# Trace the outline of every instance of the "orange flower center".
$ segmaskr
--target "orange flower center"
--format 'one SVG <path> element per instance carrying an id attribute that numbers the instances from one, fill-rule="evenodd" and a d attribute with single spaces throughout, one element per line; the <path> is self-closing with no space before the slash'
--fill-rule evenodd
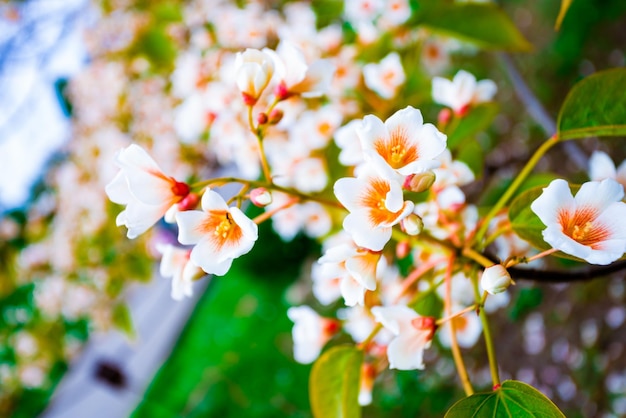
<path id="1" fill-rule="evenodd" d="M 370 186 L 361 200 L 362 205 L 370 209 L 369 216 L 372 225 L 379 225 L 385 223 L 392 223 L 396 218 L 396 214 L 388 210 L 386 206 L 386 196 L 391 188 L 387 181 L 380 179 L 373 179 Z"/>
<path id="2" fill-rule="evenodd" d="M 218 247 L 221 247 L 228 242 L 238 242 L 242 235 L 241 229 L 234 221 L 228 211 L 210 211 L 209 215 L 206 219 L 200 226 L 202 232 L 212 235 L 213 240 Z"/>
<path id="3" fill-rule="evenodd" d="M 402 167 L 413 161 L 417 160 L 419 156 L 417 148 L 414 144 L 409 144 L 407 139 L 408 133 L 403 129 L 397 129 L 390 133 L 390 137 L 388 140 L 382 139 L 378 139 L 373 143 L 378 155 L 379 153 L 392 168 L 397 169 Z"/>
<path id="4" fill-rule="evenodd" d="M 596 209 L 589 207 L 578 208 L 573 214 L 563 209 L 558 215 L 558 221 L 562 228 L 564 234 L 581 244 L 592 248 L 597 249 L 599 243 L 606 240 L 610 235 L 609 230 L 604 226 L 594 222 L 598 215 Z"/>

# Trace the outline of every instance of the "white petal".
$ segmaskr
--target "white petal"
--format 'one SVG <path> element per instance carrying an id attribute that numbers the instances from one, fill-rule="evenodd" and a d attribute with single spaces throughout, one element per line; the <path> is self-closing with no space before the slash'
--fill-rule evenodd
<path id="1" fill-rule="evenodd" d="M 126 178 L 124 175 L 123 171 L 119 171 L 111 182 L 106 185 L 105 191 L 110 200 L 115 203 L 125 205 L 129 203 L 134 198 L 130 192 Z"/>
<path id="2" fill-rule="evenodd" d="M 210 189 L 206 189 L 202 197 L 201 206 L 204 211 L 221 210 L 227 211 L 229 210 L 228 206 L 222 196 Z"/>
<path id="3" fill-rule="evenodd" d="M 543 191 L 541 195 L 530 205 L 531 209 L 540 219 L 547 226 L 557 223 L 559 211 L 564 208 L 572 211 L 575 207 L 575 203 L 567 182 L 561 179 L 556 179 L 551 182 Z"/>
<path id="4" fill-rule="evenodd" d="M 613 203 L 621 200 L 624 196 L 624 191 L 622 186 L 615 180 L 610 177 L 599 182 L 588 182 L 584 183 L 576 194 L 575 199 L 576 204 L 580 207 L 587 206 L 595 207 L 601 212 Z"/>
<path id="5" fill-rule="evenodd" d="M 357 305 L 362 306 L 364 305 L 364 297 L 366 289 L 359 283 L 350 276 L 347 276 L 340 279 L 340 290 L 346 306 L 353 306 Z"/>
<path id="6" fill-rule="evenodd" d="M 426 332 L 415 331 L 400 335 L 393 340 L 387 347 L 387 354 L 389 362 L 389 367 L 393 369 L 405 370 L 424 369 L 423 358 L 423 351 L 430 346 L 430 342 L 425 337 Z"/>
<path id="7" fill-rule="evenodd" d="M 411 106 L 407 106 L 407 107 L 396 112 L 386 120 L 384 124 L 386 127 L 388 132 L 393 132 L 397 130 L 403 131 L 410 135 L 415 132 L 419 132 L 421 130 L 423 123 L 423 117 L 420 110 L 416 109 Z"/>
<path id="8" fill-rule="evenodd" d="M 378 251 L 382 250 L 386 243 L 390 240 L 392 231 L 390 227 L 385 227 L 375 228 L 369 227 L 370 223 L 368 213 L 370 212 L 361 210 L 353 212 L 346 216 L 343 222 L 343 226 L 346 231 L 351 234 L 354 241 L 358 246 L 369 249 L 373 251 Z"/>
<path id="9" fill-rule="evenodd" d="M 418 314 L 412 309 L 402 305 L 392 306 L 385 307 L 377 306 L 372 308 L 371 311 L 377 322 L 381 323 L 385 328 L 389 330 L 395 335 L 408 332 L 412 329 L 414 329 L 411 324 L 412 320 L 418 317 Z"/>
<path id="10" fill-rule="evenodd" d="M 176 214 L 176 220 L 179 228 L 178 239 L 179 242 L 184 245 L 189 245 L 196 244 L 202 240 L 205 236 L 206 232 L 203 232 L 201 226 L 208 216 L 205 212 L 194 210 L 190 211 L 184 211 Z"/>

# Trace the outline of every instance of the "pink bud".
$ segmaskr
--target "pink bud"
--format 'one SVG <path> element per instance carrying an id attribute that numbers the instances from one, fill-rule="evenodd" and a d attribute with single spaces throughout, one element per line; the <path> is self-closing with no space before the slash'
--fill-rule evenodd
<path id="1" fill-rule="evenodd" d="M 407 241 L 400 241 L 396 246 L 396 255 L 398 259 L 402 259 L 408 256 L 410 252 L 411 248 L 409 242 Z"/>
<path id="2" fill-rule="evenodd" d="M 427 190 L 433 185 L 436 179 L 436 174 L 432 171 L 427 171 L 423 173 L 413 174 L 406 177 L 404 182 L 403 187 L 408 190 L 419 193 Z"/>
<path id="3" fill-rule="evenodd" d="M 180 211 L 184 211 L 191 210 L 195 209 L 200 200 L 200 197 L 195 193 L 189 193 L 187 196 L 178 203 L 178 208 Z"/>
<path id="4" fill-rule="evenodd" d="M 242 92 L 242 98 L 246 106 L 250 106 L 251 107 L 255 105 L 258 99 L 246 93 Z"/>
<path id="5" fill-rule="evenodd" d="M 444 126 L 448 124 L 452 116 L 450 109 L 446 108 L 444 108 L 439 112 L 438 117 L 438 123 L 440 126 Z"/>
<path id="6" fill-rule="evenodd" d="M 285 83 L 281 81 L 276 87 L 275 89 L 275 93 L 277 100 L 281 101 L 287 99 L 293 94 L 289 92 L 289 91 Z"/>
<path id="7" fill-rule="evenodd" d="M 260 112 L 257 116 L 257 122 L 259 125 L 263 125 L 267 123 L 268 121 L 268 117 L 266 113 L 262 112 Z"/>
<path id="8" fill-rule="evenodd" d="M 279 109 L 275 109 L 270 112 L 269 119 L 269 123 L 273 125 L 278 124 L 284 115 L 282 110 Z"/>
<path id="9" fill-rule="evenodd" d="M 256 188 L 250 191 L 249 197 L 253 204 L 258 207 L 264 207 L 272 203 L 272 195 L 267 189 L 260 187 L 261 188 Z"/>

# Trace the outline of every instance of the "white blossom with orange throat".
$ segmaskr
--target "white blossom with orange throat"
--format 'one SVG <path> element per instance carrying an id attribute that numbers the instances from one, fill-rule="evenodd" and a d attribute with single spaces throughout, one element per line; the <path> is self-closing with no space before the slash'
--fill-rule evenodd
<path id="1" fill-rule="evenodd" d="M 163 217 L 170 207 L 185 198 L 189 192 L 189 186 L 169 176 L 165 175 L 155 161 L 149 156 L 145 150 L 134 143 L 117 154 L 116 162 L 121 169 L 114 179 L 104 188 L 111 201 L 127 206 L 117 217 L 116 222 L 118 226 L 123 225 L 128 228 L 127 236 L 132 239 L 143 233 Z"/>
<path id="2" fill-rule="evenodd" d="M 213 190 L 207 189 L 202 198 L 202 211 L 188 211 L 177 213 L 176 218 L 179 228 L 178 240 L 183 245 L 195 245 L 190 254 L 190 260 L 208 273 L 221 276 L 227 273 L 234 259 L 250 251 L 258 237 L 258 226 L 251 220 L 237 207 L 229 207 L 221 196 Z"/>
<path id="3" fill-rule="evenodd" d="M 624 196 L 623 187 L 616 181 L 610 178 L 599 182 L 588 182 L 583 184 L 576 194 L 572 196 L 568 183 L 561 179 L 555 179 L 531 205 L 532 210 L 547 227 L 542 233 L 544 240 L 554 248 L 568 254 L 582 259 L 592 264 L 607 265 L 620 258 L 626 250 L 626 204 L 621 201 Z"/>

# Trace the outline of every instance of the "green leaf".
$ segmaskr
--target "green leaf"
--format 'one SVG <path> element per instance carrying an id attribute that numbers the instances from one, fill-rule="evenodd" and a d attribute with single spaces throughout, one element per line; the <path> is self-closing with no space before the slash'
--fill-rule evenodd
<path id="1" fill-rule="evenodd" d="M 594 136 L 619 136 L 626 135 L 626 103 L 623 96 L 626 89 L 626 69 L 620 68 L 599 72 L 587 77 L 575 85 L 567 96 L 561 108 L 558 120 L 558 137 L 563 140 L 589 137 Z"/>
<path id="2" fill-rule="evenodd" d="M 473 138 L 470 140 L 465 142 L 458 150 L 456 157 L 456 159 L 465 163 L 472 171 L 477 178 L 482 175 L 484 166 L 484 158 L 485 152 L 477 141 Z"/>
<path id="3" fill-rule="evenodd" d="M 555 30 L 559 30 L 561 26 L 563 20 L 573 0 L 562 0 L 561 3 L 560 9 L 555 25 Z"/>
<path id="4" fill-rule="evenodd" d="M 335 346 L 325 352 L 314 364 L 311 371 L 309 387 L 309 393 L 313 415 L 317 418 L 357 418 L 361 416 L 361 409 L 358 403 L 358 396 L 360 385 L 360 376 L 363 359 L 362 351 L 353 346 Z"/>
<path id="5" fill-rule="evenodd" d="M 531 209 L 530 206 L 543 192 L 543 187 L 539 186 L 530 189 L 520 194 L 511 204 L 508 215 L 513 229 L 518 236 L 528 242 L 539 250 L 544 251 L 551 248 L 543 239 L 542 232 L 546 227 Z"/>
<path id="6" fill-rule="evenodd" d="M 130 311 L 126 304 L 120 303 L 113 308 L 112 315 L 112 322 L 114 326 L 126 334 L 128 337 L 133 338 L 135 337 L 135 333 L 132 318 Z"/>
<path id="7" fill-rule="evenodd" d="M 519 381 L 509 380 L 502 383 L 500 388 L 492 392 L 475 394 L 456 402 L 446 414 L 444 418 L 465 418 L 470 417 L 479 418 L 565 418 L 565 416 L 551 400 L 531 386 Z"/>
<path id="8" fill-rule="evenodd" d="M 419 22 L 432 30 L 473 43 L 482 48 L 491 50 L 528 51 L 532 49 L 532 45 L 526 40 L 503 10 L 494 4 L 460 4 L 437 2 L 434 6 L 424 7 L 419 16 Z"/>
<path id="9" fill-rule="evenodd" d="M 494 102 L 487 103 L 483 103 L 471 108 L 471 109 L 465 116 L 460 119 L 458 124 L 447 134 L 447 145 L 449 149 L 453 150 L 463 143 L 467 139 L 471 138 L 478 133 L 483 131 L 489 127 L 499 110 L 498 104 Z"/>

